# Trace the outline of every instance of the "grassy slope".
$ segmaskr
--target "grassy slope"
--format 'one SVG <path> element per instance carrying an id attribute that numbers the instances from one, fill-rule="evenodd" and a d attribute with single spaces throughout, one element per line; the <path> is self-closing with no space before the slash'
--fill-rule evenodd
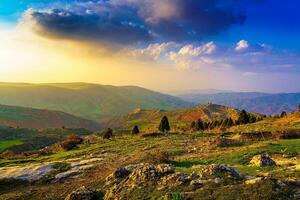
<path id="1" fill-rule="evenodd" d="M 0 151 L 7 149 L 14 146 L 23 144 L 24 143 L 20 140 L 2 140 L 4 141 L 0 141 Z"/>
<path id="2" fill-rule="evenodd" d="M 0 103 L 7 105 L 12 105 L 61 111 L 65 112 L 90 119 L 98 119 L 111 118 L 125 114 L 136 108 L 140 107 L 146 109 L 167 109 L 184 108 L 192 105 L 191 104 L 183 101 L 181 99 L 167 95 L 162 94 L 138 87 L 129 86 L 121 87 L 81 83 L 49 84 L 32 84 L 10 83 L 0 83 Z"/>
<path id="3" fill-rule="evenodd" d="M 66 152 L 61 152 L 50 155 L 30 158 L 26 159 L 6 160 L 4 159 L 0 161 L 0 166 L 19 166 L 53 161 L 60 162 L 67 162 L 68 159 L 77 158 L 85 159 L 87 155 L 103 156 L 104 160 L 98 166 L 79 177 L 66 182 L 54 184 L 43 183 L 17 187 L 12 187 L 2 192 L 11 196 L 17 195 L 22 198 L 41 199 L 64 199 L 67 194 L 76 188 L 83 185 L 95 188 L 101 188 L 106 176 L 119 166 L 134 163 L 139 163 L 144 156 L 152 152 L 162 151 L 166 151 L 174 156 L 172 163 L 175 168 L 180 171 L 189 172 L 193 171 L 197 173 L 199 165 L 214 163 L 227 164 L 235 167 L 240 170 L 243 174 L 255 175 L 261 172 L 267 172 L 271 174 L 273 178 L 282 178 L 291 177 L 300 178 L 300 174 L 291 169 L 291 165 L 284 165 L 276 167 L 266 168 L 257 167 L 247 165 L 252 156 L 261 153 L 268 153 L 281 159 L 286 159 L 296 156 L 299 157 L 300 139 L 291 140 L 265 141 L 253 143 L 246 143 L 241 146 L 235 147 L 226 147 L 222 148 L 209 146 L 207 141 L 211 136 L 207 137 L 200 133 L 196 134 L 168 134 L 163 136 L 143 138 L 138 136 L 131 136 L 125 135 L 116 137 L 112 140 L 101 140 L 96 144 L 80 146 L 80 148 Z M 217 199 L 221 199 L 217 194 L 226 192 L 226 199 L 244 199 L 246 194 L 248 199 L 256 199 L 257 195 L 264 199 L 269 199 L 271 194 L 263 189 L 257 190 L 261 186 L 253 186 L 250 188 L 243 184 L 230 185 L 231 191 L 228 191 L 228 186 L 215 186 L 213 196 Z M 205 196 L 207 189 L 197 190 L 193 195 Z M 156 198 L 163 196 L 158 190 L 155 197 Z M 131 198 L 134 199 L 139 199 L 138 195 Z M 202 199 L 209 199 L 207 195 Z M 213 189 L 209 187 L 208 191 Z"/>
<path id="4" fill-rule="evenodd" d="M 246 132 L 265 131 L 270 131 L 270 132 L 274 131 L 293 130 L 300 130 L 300 111 L 295 111 L 297 112 L 289 113 L 286 117 L 280 118 L 273 118 L 275 117 L 270 118 L 266 118 L 262 121 L 253 124 L 249 124 L 245 125 L 232 127 L 230 130 L 234 132 Z"/>
<path id="5" fill-rule="evenodd" d="M 211 104 L 204 105 L 189 109 L 175 110 L 170 111 L 156 110 L 145 110 L 137 109 L 125 116 L 112 120 L 107 123 L 107 126 L 118 127 L 125 129 L 131 129 L 134 125 L 138 125 L 142 130 L 151 130 L 156 129 L 161 119 L 165 114 L 168 118 L 172 129 L 181 128 L 187 128 L 190 126 L 191 122 L 196 120 L 200 118 L 205 121 L 218 120 L 223 119 L 227 117 L 231 117 L 235 121 L 238 117 L 238 110 L 219 105 Z"/>
<path id="6" fill-rule="evenodd" d="M 102 127 L 98 123 L 68 114 L 63 112 L 46 110 L 36 109 L 21 107 L 12 106 L 0 105 L 0 126 L 6 126 L 32 128 L 59 128 L 63 126 L 73 128 L 83 128 L 91 130 L 98 130 Z"/>

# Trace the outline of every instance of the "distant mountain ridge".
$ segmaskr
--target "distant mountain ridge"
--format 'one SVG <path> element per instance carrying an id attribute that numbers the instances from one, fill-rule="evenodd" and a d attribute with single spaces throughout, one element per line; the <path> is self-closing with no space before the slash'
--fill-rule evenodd
<path id="1" fill-rule="evenodd" d="M 36 109 L 21 107 L 12 106 L 0 105 L 0 126 L 5 126 L 25 128 L 31 128 L 35 129 L 46 128 L 59 128 L 63 127 L 74 128 L 83 128 L 91 131 L 100 130 L 102 126 L 96 122 L 82 118 L 71 115 L 60 111 L 55 111 Z"/>
<path id="2" fill-rule="evenodd" d="M 193 106 L 194 104 L 183 100 L 177 97 L 172 96 L 156 92 L 139 87 L 131 86 L 122 86 L 120 87 L 114 86 L 83 83 L 61 83 L 39 84 L 17 83 L 0 83 L 0 104 L 35 108 L 40 109 L 56 110 L 93 120 L 100 120 L 109 119 L 126 114 L 135 108 L 140 107 L 144 109 L 170 109 L 187 108 Z"/>
<path id="3" fill-rule="evenodd" d="M 204 104 L 208 102 L 225 105 L 230 107 L 234 107 L 240 109 L 245 109 L 252 112 L 257 112 L 270 115 L 278 114 L 284 111 L 289 112 L 296 110 L 298 105 L 300 101 L 300 93 L 285 93 L 273 94 L 254 92 L 231 92 L 227 93 L 205 94 L 191 94 L 181 95 L 180 97 L 186 101 L 195 102 L 195 103 Z"/>

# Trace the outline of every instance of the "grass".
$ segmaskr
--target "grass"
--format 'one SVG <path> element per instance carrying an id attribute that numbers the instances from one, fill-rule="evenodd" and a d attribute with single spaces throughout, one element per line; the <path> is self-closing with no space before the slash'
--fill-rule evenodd
<path id="1" fill-rule="evenodd" d="M 252 158 L 254 156 L 260 154 L 282 154 L 290 156 L 296 156 L 300 154 L 300 139 L 295 139 L 291 140 L 282 140 L 275 142 L 264 142 L 260 145 L 258 145 L 254 148 L 243 150 L 231 152 L 226 154 L 221 152 L 217 155 L 211 157 L 199 159 L 195 158 L 189 159 L 180 159 L 176 160 L 172 163 L 177 169 L 182 170 L 190 171 L 189 167 L 190 168 L 195 165 L 216 164 L 223 164 L 235 166 L 239 166 L 245 173 L 248 169 L 253 172 L 253 170 L 262 170 L 260 169 L 255 169 L 247 166 Z M 267 171 L 269 169 L 263 168 Z"/>
<path id="2" fill-rule="evenodd" d="M 23 143 L 23 141 L 19 140 L 3 140 L 1 141 L 0 142 L 0 151 L 2 151 L 10 148 L 11 147 L 18 145 L 24 144 Z"/>

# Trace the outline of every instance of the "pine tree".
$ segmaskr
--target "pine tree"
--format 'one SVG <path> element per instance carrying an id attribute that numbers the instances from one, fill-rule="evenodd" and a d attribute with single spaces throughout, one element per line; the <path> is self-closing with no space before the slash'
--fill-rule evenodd
<path id="1" fill-rule="evenodd" d="M 198 119 L 195 126 L 195 129 L 199 131 L 204 130 L 204 125 L 202 120 L 200 119 Z"/>
<path id="2" fill-rule="evenodd" d="M 104 132 L 103 137 L 104 139 L 108 139 L 112 138 L 113 134 L 113 130 L 110 128 L 109 128 Z"/>
<path id="3" fill-rule="evenodd" d="M 256 121 L 256 117 L 253 115 L 249 115 L 249 123 L 255 123 Z"/>
<path id="4" fill-rule="evenodd" d="M 134 126 L 134 128 L 132 130 L 132 134 L 135 135 L 139 133 L 140 133 L 138 126 Z"/>
<path id="5" fill-rule="evenodd" d="M 239 116 L 238 120 L 239 124 L 248 124 L 250 120 L 249 117 L 248 113 L 244 110 L 243 109 L 239 115 Z"/>
<path id="6" fill-rule="evenodd" d="M 287 116 L 287 113 L 284 111 L 283 111 L 280 116 L 282 118 Z"/>
<path id="7" fill-rule="evenodd" d="M 224 120 L 223 121 L 221 125 L 221 127 L 225 127 L 224 128 L 228 127 L 228 125 L 229 119 L 227 118 Z"/>
<path id="8" fill-rule="evenodd" d="M 229 117 L 228 121 L 227 126 L 230 127 L 234 125 L 234 123 L 231 117 L 230 119 Z"/>
<path id="9" fill-rule="evenodd" d="M 165 115 L 161 120 L 160 124 L 158 129 L 162 132 L 168 132 L 170 129 L 170 127 L 168 119 Z"/>
<path id="10" fill-rule="evenodd" d="M 191 131 L 192 130 L 195 130 L 196 123 L 197 122 L 193 121 L 190 126 Z"/>

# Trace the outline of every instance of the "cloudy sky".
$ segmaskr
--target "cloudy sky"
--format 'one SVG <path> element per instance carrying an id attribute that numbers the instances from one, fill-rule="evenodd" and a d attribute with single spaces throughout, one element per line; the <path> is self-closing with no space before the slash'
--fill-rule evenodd
<path id="1" fill-rule="evenodd" d="M 249 91 L 290 92 L 300 91 L 300 12 L 298 11 L 300 4 L 299 0 L 139 0 L 12 0 L 8 1 L 0 1 L 0 81 L 21 82 L 90 82 L 103 84 L 124 85 L 136 85 L 160 91 L 172 91 L 215 88 L 228 90 Z"/>

